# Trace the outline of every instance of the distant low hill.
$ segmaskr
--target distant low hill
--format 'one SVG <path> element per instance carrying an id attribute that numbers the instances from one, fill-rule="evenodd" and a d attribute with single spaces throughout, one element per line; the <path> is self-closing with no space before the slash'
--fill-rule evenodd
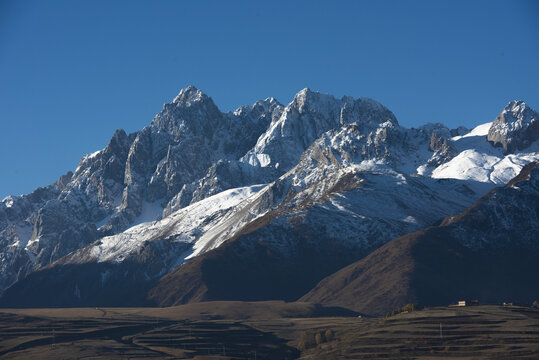
<path id="1" fill-rule="evenodd" d="M 350 265 L 323 280 L 313 289 L 301 298 L 301 300 L 348 307 L 357 311 L 373 314 L 382 314 L 408 303 L 417 303 L 421 305 L 447 305 L 461 299 L 476 299 L 483 303 L 496 303 L 509 300 L 531 302 L 539 298 L 539 283 L 536 275 L 539 268 L 539 169 L 535 162 L 524 167 L 519 175 L 502 188 L 495 188 L 462 213 L 445 218 L 441 225 L 402 236 L 386 244 L 365 258 Z"/>

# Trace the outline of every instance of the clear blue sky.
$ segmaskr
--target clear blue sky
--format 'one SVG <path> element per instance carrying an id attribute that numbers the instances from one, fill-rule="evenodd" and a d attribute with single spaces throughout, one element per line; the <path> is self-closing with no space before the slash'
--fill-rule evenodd
<path id="1" fill-rule="evenodd" d="M 372 97 L 393 110 L 402 125 L 410 127 L 429 122 L 442 122 L 451 127 L 462 125 L 469 127 L 492 120 L 510 99 L 522 99 L 539 109 L 539 1 L 214 1 L 0 1 L 0 197 L 27 192 L 50 183 L 67 171 L 75 169 L 81 156 L 104 147 L 115 129 L 122 128 L 131 133 L 149 124 L 154 115 L 184 87 L 193 84 L 209 94 L 223 112 L 271 96 L 287 104 L 296 92 L 305 87 L 330 94 Z"/>

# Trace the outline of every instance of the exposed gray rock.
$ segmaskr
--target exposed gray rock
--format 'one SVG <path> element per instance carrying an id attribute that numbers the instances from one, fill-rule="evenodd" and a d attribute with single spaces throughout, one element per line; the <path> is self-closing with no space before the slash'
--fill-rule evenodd
<path id="1" fill-rule="evenodd" d="M 497 116 L 489 130 L 487 138 L 494 146 L 502 146 L 506 153 L 512 153 L 518 150 L 522 150 L 528 147 L 539 138 L 539 114 L 522 101 L 516 100 L 508 103 L 502 112 Z"/>
<path id="2" fill-rule="evenodd" d="M 458 152 L 451 140 L 444 138 L 438 133 L 434 132 L 431 136 L 429 147 L 430 151 L 435 152 L 431 158 L 428 163 L 428 166 L 438 166 L 447 161 L 453 158 Z"/>
<path id="3" fill-rule="evenodd" d="M 467 133 L 471 130 L 463 126 L 459 126 L 458 128 L 452 129 L 451 128 L 450 133 L 452 137 L 465 135 Z"/>
<path id="4" fill-rule="evenodd" d="M 346 124 L 357 122 L 364 132 L 388 121 L 398 126 L 395 116 L 386 108 L 374 100 L 363 98 L 355 100 L 349 96 L 338 99 L 330 95 L 323 94 L 304 89 L 297 94 L 294 99 L 284 110 L 280 118 L 272 123 L 268 131 L 261 136 L 252 150 L 243 157 L 241 161 L 257 167 L 269 167 L 275 169 L 278 174 L 283 174 L 295 165 L 304 151 L 318 138 L 326 131 L 339 128 Z"/>

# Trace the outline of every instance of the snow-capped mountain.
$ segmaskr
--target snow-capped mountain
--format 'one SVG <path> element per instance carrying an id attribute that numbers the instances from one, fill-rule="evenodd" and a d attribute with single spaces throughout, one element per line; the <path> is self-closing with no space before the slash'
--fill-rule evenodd
<path id="1" fill-rule="evenodd" d="M 319 273 L 322 277 L 368 253 L 395 237 L 433 224 L 446 216 L 463 210 L 494 186 L 505 184 L 528 162 L 539 159 L 537 113 L 522 102 L 510 102 L 493 123 L 487 123 L 469 131 L 465 128 L 449 129 L 440 124 L 428 124 L 418 129 L 407 129 L 400 126 L 391 111 L 371 99 L 336 98 L 304 89 L 285 107 L 272 98 L 222 114 L 209 97 L 193 86 L 185 89 L 153 119 L 148 127 L 129 135 L 121 130 L 116 131 L 106 148 L 83 158 L 75 172 L 64 175 L 56 183 L 27 195 L 6 198 L 0 202 L 0 293 L 15 282 L 46 266 L 48 271 L 69 265 L 89 268 L 95 263 L 95 275 L 102 283 L 114 278 L 111 273 L 128 265 L 139 281 L 152 282 L 180 265 L 191 261 L 233 239 L 246 248 L 253 241 L 264 242 L 269 249 L 291 259 L 297 254 L 298 241 L 307 241 L 312 251 L 328 251 L 330 243 L 336 254 L 347 250 L 351 256 Z M 77 283 L 78 294 L 84 293 L 84 285 Z"/>

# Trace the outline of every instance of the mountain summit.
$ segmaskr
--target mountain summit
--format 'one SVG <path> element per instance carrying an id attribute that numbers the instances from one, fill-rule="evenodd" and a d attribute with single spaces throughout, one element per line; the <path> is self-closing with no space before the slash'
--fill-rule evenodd
<path id="1" fill-rule="evenodd" d="M 527 148 L 539 138 L 539 114 L 522 101 L 510 101 L 499 116 L 497 116 L 488 132 L 488 140 L 497 146 L 502 146 L 507 153 L 511 153 L 517 150 L 522 150 Z"/>

